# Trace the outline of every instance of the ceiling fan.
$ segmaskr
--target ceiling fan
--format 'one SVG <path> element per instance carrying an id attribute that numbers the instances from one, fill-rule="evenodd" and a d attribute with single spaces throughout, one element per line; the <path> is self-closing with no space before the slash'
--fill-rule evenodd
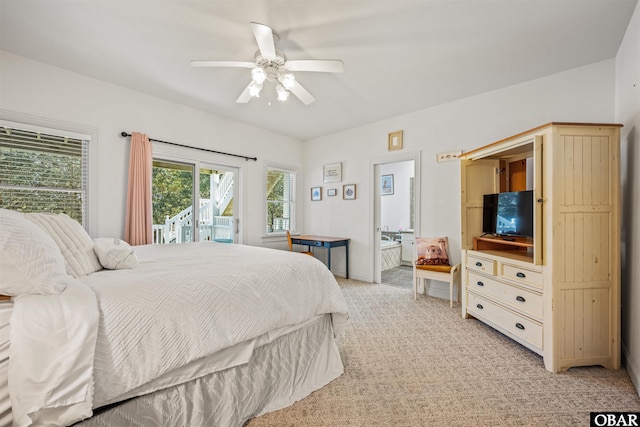
<path id="1" fill-rule="evenodd" d="M 288 60 L 283 52 L 276 50 L 276 43 L 280 38 L 269 26 L 251 21 L 251 27 L 259 48 L 254 57 L 254 62 L 228 61 L 196 60 L 191 61 L 190 64 L 195 67 L 235 67 L 251 69 L 252 80 L 237 99 L 236 103 L 247 103 L 253 97 L 258 97 L 265 81 L 274 82 L 278 98 L 281 102 L 287 100 L 290 92 L 300 99 L 306 106 L 316 100 L 295 78 L 292 72 L 304 71 L 309 72 L 328 72 L 339 73 L 344 71 L 343 61 L 339 60 Z"/>

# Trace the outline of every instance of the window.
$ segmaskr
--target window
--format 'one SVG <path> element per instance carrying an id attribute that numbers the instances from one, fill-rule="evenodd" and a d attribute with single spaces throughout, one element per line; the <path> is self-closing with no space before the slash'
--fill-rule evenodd
<path id="1" fill-rule="evenodd" d="M 266 193 L 266 233 L 281 233 L 287 230 L 295 231 L 295 205 L 296 173 L 293 171 L 274 168 L 267 168 Z"/>
<path id="2" fill-rule="evenodd" d="M 85 226 L 87 213 L 87 173 L 89 137 L 77 134 L 58 134 L 52 130 L 47 130 L 47 133 L 10 127 L 4 123 L 0 127 L 0 208 L 10 209 L 22 212 L 44 212 L 65 213 Z"/>

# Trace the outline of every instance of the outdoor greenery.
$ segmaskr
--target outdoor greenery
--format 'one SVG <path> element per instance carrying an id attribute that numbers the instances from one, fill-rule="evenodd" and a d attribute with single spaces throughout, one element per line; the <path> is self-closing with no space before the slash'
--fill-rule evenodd
<path id="1" fill-rule="evenodd" d="M 267 232 L 273 231 L 277 228 L 274 223 L 274 218 L 283 218 L 284 214 L 284 202 L 283 204 L 285 189 L 285 175 L 289 175 L 288 173 L 275 170 L 269 170 L 267 173 Z"/>
<path id="2" fill-rule="evenodd" d="M 21 150 L 2 144 L 0 152 L 0 207 L 25 213 L 32 212 L 41 212 L 64 213 L 82 223 L 82 208 L 84 193 L 82 186 L 82 159 L 81 155 L 58 154 L 42 151 Z"/>
<path id="3" fill-rule="evenodd" d="M 186 166 L 181 168 L 180 165 L 154 162 L 152 178 L 152 190 L 153 224 L 164 224 L 167 216 L 170 218 L 176 215 L 186 208 L 192 205 L 193 173 L 192 169 Z M 210 182 L 210 176 L 213 171 L 200 170 L 199 194 L 199 198 L 209 198 L 211 193 Z"/>

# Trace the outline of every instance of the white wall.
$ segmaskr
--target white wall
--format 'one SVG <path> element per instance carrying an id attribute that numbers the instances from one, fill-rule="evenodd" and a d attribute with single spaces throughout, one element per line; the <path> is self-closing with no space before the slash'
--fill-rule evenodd
<path id="1" fill-rule="evenodd" d="M 395 156 L 398 151 L 387 152 L 387 138 L 390 131 L 403 130 L 403 152 L 421 152 L 421 216 L 416 222 L 422 227 L 416 230 L 416 236 L 449 236 L 452 262 L 460 262 L 460 188 L 459 165 L 457 161 L 436 163 L 436 154 L 456 150 L 467 151 L 552 121 L 599 122 L 614 122 L 615 60 L 608 60 L 507 88 L 389 119 L 305 142 L 304 158 L 305 188 L 315 186 L 322 182 L 322 164 L 342 161 L 343 184 L 356 183 L 358 189 L 356 201 L 350 201 L 334 198 L 325 202 L 306 203 L 304 218 L 304 231 L 311 234 L 332 235 L 351 238 L 350 253 L 350 277 L 372 282 L 374 268 L 372 195 L 371 186 L 374 180 L 370 173 L 369 160 Z M 332 265 L 341 266 L 344 261 L 338 259 Z"/>
<path id="2" fill-rule="evenodd" d="M 410 180 L 414 175 L 414 166 L 412 161 L 404 161 L 384 164 L 380 166 L 380 175 L 393 175 L 394 189 L 393 194 L 381 196 L 380 206 L 381 214 L 381 226 L 382 230 L 399 231 L 410 228 L 410 205 L 411 201 Z"/>
<path id="3" fill-rule="evenodd" d="M 185 149 L 154 143 L 154 150 L 159 149 L 173 154 L 194 156 L 199 159 L 242 168 L 241 173 L 245 217 L 242 226 L 243 242 L 254 245 L 274 245 L 284 247 L 282 237 L 278 243 L 264 239 L 264 212 L 265 164 L 271 161 L 283 166 L 298 167 L 302 162 L 302 144 L 298 140 L 243 124 L 188 107 L 159 99 L 148 95 L 0 51 L 0 118 L 8 119 L 23 118 L 36 124 L 57 125 L 63 128 L 86 129 L 97 135 L 97 190 L 92 193 L 91 232 L 95 236 L 123 237 L 129 148 L 129 138 L 119 137 L 121 131 L 146 133 L 152 138 L 193 146 L 257 157 L 257 162 Z"/>
<path id="4" fill-rule="evenodd" d="M 638 171 L 640 165 L 640 6 L 637 6 L 616 57 L 615 120 L 624 125 L 621 131 L 621 173 L 623 210 L 622 221 L 622 246 L 621 250 L 622 260 L 622 352 L 625 365 L 636 388 L 640 395 L 640 310 L 640 262 L 640 183 L 640 175 Z"/>

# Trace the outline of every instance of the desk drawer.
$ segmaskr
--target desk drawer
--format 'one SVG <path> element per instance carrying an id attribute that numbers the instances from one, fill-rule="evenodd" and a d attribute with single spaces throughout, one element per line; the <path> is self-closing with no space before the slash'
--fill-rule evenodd
<path id="1" fill-rule="evenodd" d="M 296 244 L 310 246 L 321 247 L 323 246 L 323 242 L 319 241 L 309 240 L 305 240 L 295 239 L 296 238 L 292 239 L 292 243 Z"/>

